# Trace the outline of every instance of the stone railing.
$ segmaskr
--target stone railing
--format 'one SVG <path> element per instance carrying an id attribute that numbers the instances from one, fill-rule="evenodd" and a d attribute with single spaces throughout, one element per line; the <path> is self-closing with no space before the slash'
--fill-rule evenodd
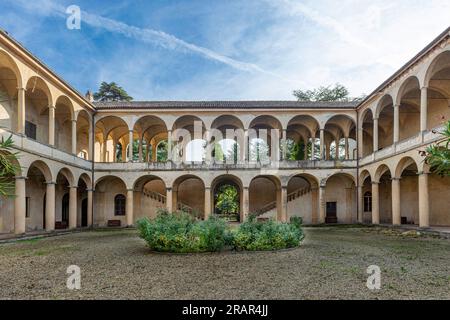
<path id="1" fill-rule="evenodd" d="M 0 136 L 6 139 L 10 136 L 12 136 L 14 143 L 15 149 L 32 154 L 42 157 L 62 162 L 88 170 L 92 170 L 92 162 L 86 160 L 69 153 L 59 150 L 54 147 L 39 142 L 28 138 L 24 136 L 12 133 L 4 129 L 0 129 Z"/>
<path id="2" fill-rule="evenodd" d="M 260 169 L 273 170 L 282 169 L 286 170 L 291 169 L 331 169 L 340 168 L 344 169 L 349 168 L 356 168 L 357 163 L 356 160 L 350 160 L 346 161 L 283 161 L 272 163 L 238 163 L 234 164 L 220 163 L 194 162 L 182 163 L 167 162 L 155 163 L 131 162 L 121 163 L 95 163 L 95 170 L 104 171 L 173 171 L 196 170 L 245 170 Z"/>

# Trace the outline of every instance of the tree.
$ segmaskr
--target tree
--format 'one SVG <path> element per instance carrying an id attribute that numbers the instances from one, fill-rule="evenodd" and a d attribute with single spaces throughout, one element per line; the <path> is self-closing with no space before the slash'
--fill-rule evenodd
<path id="1" fill-rule="evenodd" d="M 20 168 L 16 165 L 17 161 L 17 153 L 12 153 L 13 141 L 11 136 L 6 141 L 2 136 L 2 140 L 0 142 L 0 197 L 9 197 L 14 195 L 15 184 L 12 178 Z"/>
<path id="2" fill-rule="evenodd" d="M 350 98 L 348 89 L 344 86 L 338 83 L 333 86 L 335 87 L 330 86 L 324 87 L 322 86 L 316 89 L 310 90 L 294 90 L 293 95 L 299 100 L 297 101 L 316 102 L 320 101 L 323 102 L 338 101 L 342 102 L 357 101 L 361 100 L 365 97 L 364 95 L 358 98 Z"/>
<path id="3" fill-rule="evenodd" d="M 224 185 L 220 187 L 216 196 L 216 208 L 219 214 L 223 214 L 228 215 L 235 214 L 239 213 L 239 197 L 238 192 L 235 186 L 231 185 Z"/>
<path id="4" fill-rule="evenodd" d="M 105 82 L 102 82 L 101 84 L 98 92 L 94 94 L 94 98 L 96 101 L 105 102 L 128 101 L 132 101 L 133 99 L 123 88 L 119 86 L 114 82 L 109 83 Z"/>
<path id="5" fill-rule="evenodd" d="M 445 126 L 444 130 L 438 133 L 442 134 L 446 139 L 441 142 L 431 146 L 426 149 L 426 151 L 421 151 L 421 154 L 425 157 L 425 161 L 430 167 L 431 171 L 439 175 L 444 176 L 450 176 L 450 121 L 448 121 Z"/>

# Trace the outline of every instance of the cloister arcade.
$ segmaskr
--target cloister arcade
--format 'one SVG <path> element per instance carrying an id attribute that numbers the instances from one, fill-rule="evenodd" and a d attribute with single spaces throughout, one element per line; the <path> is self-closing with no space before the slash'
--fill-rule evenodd
<path id="1" fill-rule="evenodd" d="M 56 229 L 72 229 L 95 226 L 132 226 L 139 218 L 156 216 L 158 209 L 184 210 L 202 219 L 218 213 L 217 196 L 222 186 L 230 186 L 236 190 L 238 207 L 235 211 L 241 222 L 254 213 L 261 219 L 289 220 L 293 216 L 301 216 L 306 224 L 331 223 L 362 223 L 396 225 L 409 224 L 424 228 L 435 226 L 450 226 L 450 177 L 439 177 L 432 173 L 418 152 L 443 139 L 437 131 L 450 116 L 450 29 L 437 39 L 422 53 L 361 102 L 308 102 L 270 101 L 93 103 L 90 95 L 82 96 L 6 34 L 0 32 L 0 135 L 5 138 L 12 136 L 15 143 L 13 151 L 20 154 L 17 164 L 20 168 L 15 177 L 7 177 L 15 186 L 15 197 L 0 199 L 0 234 L 52 232 Z"/>

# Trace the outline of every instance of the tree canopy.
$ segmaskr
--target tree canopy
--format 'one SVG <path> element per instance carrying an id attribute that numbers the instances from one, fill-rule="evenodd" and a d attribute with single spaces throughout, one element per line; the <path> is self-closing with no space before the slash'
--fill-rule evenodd
<path id="1" fill-rule="evenodd" d="M 334 102 L 332 101 L 343 102 L 356 101 L 361 100 L 364 96 L 359 97 L 361 98 L 350 98 L 348 88 L 338 83 L 333 86 L 322 86 L 318 88 L 311 90 L 294 90 L 293 95 L 300 101 L 305 102 Z"/>
<path id="2" fill-rule="evenodd" d="M 114 82 L 109 83 L 105 82 L 102 82 L 100 86 L 99 91 L 94 94 L 94 98 L 96 101 L 105 102 L 130 101 L 134 100 L 133 99 L 124 89 Z"/>
<path id="3" fill-rule="evenodd" d="M 17 161 L 17 154 L 11 152 L 13 145 L 13 141 L 11 136 L 7 140 L 1 139 L 0 144 L 0 197 L 8 197 L 14 195 L 15 184 L 12 178 L 20 168 L 15 164 Z"/>

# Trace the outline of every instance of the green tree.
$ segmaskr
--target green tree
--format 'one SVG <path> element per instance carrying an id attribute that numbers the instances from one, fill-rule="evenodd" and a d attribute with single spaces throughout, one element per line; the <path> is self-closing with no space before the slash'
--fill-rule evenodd
<path id="1" fill-rule="evenodd" d="M 94 98 L 96 101 L 105 102 L 128 101 L 132 101 L 133 99 L 123 88 L 119 86 L 114 82 L 109 83 L 105 82 L 102 82 L 100 86 L 99 91 L 94 94 Z"/>
<path id="2" fill-rule="evenodd" d="M 219 214 L 223 214 L 227 215 L 238 214 L 239 212 L 239 197 L 238 192 L 235 186 L 231 185 L 222 185 L 219 189 L 216 195 L 216 209 Z"/>
<path id="3" fill-rule="evenodd" d="M 444 131 L 438 132 L 446 138 L 442 142 L 438 143 L 427 148 L 427 150 L 420 153 L 425 157 L 425 161 L 430 167 L 431 171 L 439 175 L 444 176 L 450 176 L 450 121 L 448 121 L 445 126 Z"/>
<path id="4" fill-rule="evenodd" d="M 159 162 L 166 162 L 168 158 L 168 142 L 165 140 L 160 142 L 157 148 L 157 155 L 156 155 L 158 163 Z"/>
<path id="5" fill-rule="evenodd" d="M 20 168 L 16 165 L 17 161 L 17 153 L 12 152 L 13 143 L 12 136 L 5 140 L 2 136 L 0 143 L 0 197 L 9 197 L 14 195 L 15 190 L 15 184 L 12 178 Z"/>
<path id="6" fill-rule="evenodd" d="M 329 102 L 338 101 L 342 102 L 357 101 L 361 100 L 366 96 L 364 95 L 358 98 L 350 98 L 348 89 L 344 86 L 338 83 L 333 86 L 322 86 L 316 89 L 310 90 L 297 90 L 293 91 L 293 95 L 300 101 L 313 102 Z"/>

